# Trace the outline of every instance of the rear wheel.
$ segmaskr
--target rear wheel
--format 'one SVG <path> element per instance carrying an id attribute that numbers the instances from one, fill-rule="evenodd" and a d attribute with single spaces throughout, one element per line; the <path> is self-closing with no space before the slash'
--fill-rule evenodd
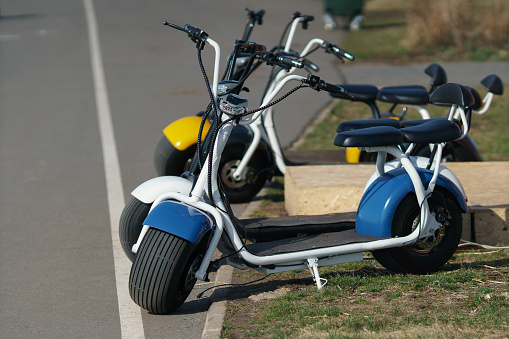
<path id="1" fill-rule="evenodd" d="M 446 145 L 443 150 L 442 155 L 442 162 L 465 162 L 480 161 L 477 155 L 466 148 L 458 144 L 451 142 Z M 431 152 L 429 146 L 425 145 L 425 146 L 419 148 L 414 154 L 418 156 L 429 157 Z"/>
<path id="2" fill-rule="evenodd" d="M 164 134 L 156 147 L 154 158 L 154 162 L 157 174 L 161 176 L 169 175 L 178 176 L 189 169 L 196 150 L 196 144 L 192 145 L 186 149 L 181 151 L 175 148 Z"/>
<path id="3" fill-rule="evenodd" d="M 195 285 L 196 279 L 194 275 L 201 263 L 205 250 L 205 246 L 197 246 L 183 239 L 151 227 L 147 232 L 132 266 L 129 279 L 129 286 L 130 296 L 136 304 L 154 314 L 167 314 L 175 311 L 181 306 Z"/>
<path id="4" fill-rule="evenodd" d="M 146 204 L 134 197 L 131 197 L 124 208 L 121 215 L 119 225 L 119 236 L 122 247 L 129 260 L 133 261 L 135 255 L 132 251 L 132 247 L 136 242 L 143 226 L 143 222 L 147 216 L 150 210 L 151 204 Z"/>
<path id="5" fill-rule="evenodd" d="M 428 200 L 431 212 L 442 225 L 429 237 L 418 239 L 416 243 L 408 246 L 373 251 L 373 255 L 378 262 L 388 269 L 397 273 L 406 273 L 423 274 L 435 271 L 444 265 L 452 256 L 456 250 L 461 237 L 462 225 L 461 214 L 456 204 L 448 194 L 435 191 Z M 411 193 L 402 200 L 394 215 L 392 226 L 392 237 L 409 235 L 418 225 L 420 220 L 420 209 L 415 194 Z"/>

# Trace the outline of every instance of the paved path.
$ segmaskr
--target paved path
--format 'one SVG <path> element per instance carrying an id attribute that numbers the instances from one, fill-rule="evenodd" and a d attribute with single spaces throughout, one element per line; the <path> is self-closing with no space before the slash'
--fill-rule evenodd
<path id="1" fill-rule="evenodd" d="M 202 110 L 207 101 L 193 46 L 185 35 L 163 26 L 165 19 L 182 25 L 188 23 L 203 28 L 228 51 L 246 22 L 244 7 L 267 10 L 264 25 L 255 29 L 252 39 L 270 46 L 276 44 L 284 25 L 295 10 L 321 17 L 321 2 L 308 0 L 280 1 L 156 1 L 24 0 L 2 0 L 2 16 L 0 20 L 0 230 L 0 285 L 0 327 L 5 338 L 55 337 L 117 338 L 121 337 L 172 338 L 196 338 L 201 335 L 209 302 L 208 298 L 196 299 L 196 293 L 209 285 L 200 285 L 176 315 L 154 316 L 145 312 L 123 315 L 122 284 L 114 254 L 115 220 L 121 210 L 118 206 L 138 184 L 155 175 L 152 162 L 152 154 L 166 124 L 176 119 Z M 276 120 L 282 144 L 288 146 L 329 99 L 326 93 L 303 92 L 279 105 Z M 317 53 L 311 59 L 322 67 L 321 75 L 328 80 L 380 83 L 374 77 L 360 77 L 362 81 L 354 81 L 349 72 L 360 76 L 359 69 L 352 68 L 337 70 L 329 54 Z M 340 32 L 323 32 L 319 20 L 306 31 L 300 31 L 295 46 L 298 50 L 312 37 L 318 36 L 336 43 L 341 41 Z M 94 4 L 101 67 L 94 67 L 90 25 L 84 8 Z M 267 75 L 260 71 L 251 78 L 253 97 L 264 84 Z M 211 54 L 207 49 L 203 56 L 207 61 Z M 96 79 L 104 77 L 104 87 Z M 104 124 L 106 128 L 100 133 L 99 126 Z M 253 105 L 259 98 L 250 98 Z"/>

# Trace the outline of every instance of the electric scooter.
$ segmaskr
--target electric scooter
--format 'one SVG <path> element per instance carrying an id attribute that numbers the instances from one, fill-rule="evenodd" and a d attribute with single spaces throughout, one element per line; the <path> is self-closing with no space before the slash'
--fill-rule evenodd
<path id="1" fill-rule="evenodd" d="M 129 259 L 133 261 L 134 255 L 131 250 L 140 233 L 143 221 L 147 215 L 152 203 L 158 194 L 171 190 L 182 192 L 189 191 L 189 175 L 186 174 L 184 179 L 176 176 L 165 176 L 152 179 L 133 190 L 131 199 L 127 203 L 122 212 L 119 223 L 119 237 L 123 250 Z M 301 68 L 305 67 L 305 63 L 291 58 L 284 52 L 278 53 L 266 52 L 264 46 L 253 43 L 247 43 L 239 39 L 235 44 L 234 49 L 229 58 L 226 74 L 233 74 L 238 67 L 237 58 L 243 58 L 242 66 L 244 70 L 238 80 L 225 80 L 217 81 L 217 90 L 219 95 L 225 95 L 231 93 L 237 94 L 244 88 L 244 84 L 250 73 L 260 65 L 264 63 L 277 66 L 283 69 L 289 70 L 295 67 Z M 193 120 L 199 130 L 195 133 L 196 139 L 194 145 L 195 152 L 189 165 L 179 171 L 179 176 L 188 172 L 196 175 L 202 169 L 204 159 L 207 155 L 206 148 L 200 145 L 206 145 L 210 143 L 209 139 L 213 130 L 214 119 L 210 117 L 210 112 L 213 106 L 210 104 L 202 116 L 188 117 L 169 125 L 173 127 L 178 126 L 182 128 L 187 127 L 180 122 Z M 230 139 L 234 139 L 230 146 L 239 142 L 238 135 L 248 135 L 242 131 L 248 127 L 239 124 L 232 132 Z M 223 156 L 221 168 L 225 160 L 228 156 Z M 246 55 L 249 56 L 246 61 Z"/>
<path id="2" fill-rule="evenodd" d="M 316 76 L 291 75 L 286 77 L 267 95 L 259 108 L 249 111 L 246 99 L 234 93 L 218 96 L 220 46 L 203 31 L 188 25 L 182 27 L 167 23 L 170 27 L 186 33 L 201 51 L 206 43 L 216 51 L 212 90 L 204 77 L 210 93 L 214 125 L 206 135 L 212 135 L 207 148 L 207 158 L 199 174 L 180 177 L 160 177 L 155 179 L 159 184 L 183 182 L 181 191 L 169 185 L 164 193 L 152 182 L 140 185 L 138 194 L 156 196 L 137 242 L 132 249 L 136 253 L 129 279 L 129 291 L 134 302 L 154 314 L 165 314 L 177 310 L 188 296 L 197 279 L 206 280 L 216 248 L 224 255 L 221 260 L 232 266 L 244 269 L 249 268 L 267 273 L 309 268 L 318 289 L 322 289 L 326 282 L 319 274 L 319 266 L 362 260 L 364 251 L 370 251 L 381 264 L 392 271 L 421 274 L 438 270 L 448 261 L 455 251 L 461 236 L 461 213 L 467 210 L 466 197 L 457 178 L 440 161 L 444 144 L 463 136 L 468 132 L 459 127 L 468 125 L 474 100 L 473 91 L 458 84 L 445 84 L 432 94 L 431 101 L 438 104 L 450 106 L 448 119 L 431 119 L 413 127 L 396 128 L 389 126 L 366 127 L 339 133 L 334 141 L 335 145 L 342 147 L 360 147 L 367 151 L 379 153 L 376 170 L 362 197 L 356 216 L 341 214 L 300 218 L 282 218 L 268 219 L 250 224 L 235 218 L 218 180 L 218 173 L 221 156 L 234 125 L 247 125 L 257 120 L 263 110 L 277 103 L 303 87 L 350 96 L 342 88 L 330 84 Z M 433 144 L 432 158 L 425 160 L 430 163 L 424 168 L 415 166 L 419 160 L 404 153 L 399 146 L 406 143 Z M 277 100 L 273 100 L 283 85 L 296 81 L 299 85 Z M 398 163 L 393 170 L 385 171 L 385 153 L 393 155 Z M 454 121 L 453 114 L 459 108 L 461 121 Z M 248 244 L 246 238 L 264 240 Z"/>
<path id="3" fill-rule="evenodd" d="M 263 120 L 254 125 L 248 126 L 236 126 L 232 133 L 227 149 L 223 155 L 220 167 L 220 174 L 226 194 L 231 202 L 235 203 L 248 202 L 256 195 L 277 170 L 275 162 L 282 163 L 280 155 L 282 154 L 272 120 L 272 112 L 268 111 Z M 156 148 L 154 159 L 157 175 L 179 175 L 188 169 L 196 152 L 198 131 L 202 120 L 200 116 L 184 117 L 170 124 L 162 131 L 164 135 L 161 139 Z M 279 44 L 272 51 L 283 53 L 288 56 L 297 57 L 299 54 L 290 48 L 298 26 L 302 25 L 303 29 L 307 29 L 309 23 L 315 17 L 295 12 L 284 31 Z M 312 39 L 300 55 L 300 61 L 304 61 L 304 67 L 310 71 L 316 71 L 320 68 L 305 57 L 321 47 L 326 53 L 330 53 L 341 59 L 353 60 L 353 56 L 327 41 L 320 39 Z M 237 81 L 245 68 L 245 64 L 241 63 L 237 57 L 235 64 L 236 70 L 225 72 L 226 80 Z M 266 91 L 283 77 L 295 71 L 294 67 L 288 72 L 284 69 L 279 68 L 278 72 L 271 74 Z M 205 121 L 203 137 L 210 126 L 210 121 Z M 240 60 L 245 63 L 247 56 L 243 56 Z M 284 46 L 281 41 L 287 36 Z M 243 34 L 248 38 L 250 34 Z"/>

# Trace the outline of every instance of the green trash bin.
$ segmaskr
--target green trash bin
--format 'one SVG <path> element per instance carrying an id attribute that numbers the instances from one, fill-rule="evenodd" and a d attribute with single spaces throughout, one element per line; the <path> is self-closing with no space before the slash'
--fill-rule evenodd
<path id="1" fill-rule="evenodd" d="M 335 16 L 348 17 L 353 17 L 358 14 L 361 14 L 363 9 L 363 0 L 324 0 L 324 12 Z"/>

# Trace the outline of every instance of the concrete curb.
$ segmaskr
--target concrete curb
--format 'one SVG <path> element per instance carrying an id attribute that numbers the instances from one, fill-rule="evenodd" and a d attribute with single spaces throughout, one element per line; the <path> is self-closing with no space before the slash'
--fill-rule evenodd
<path id="1" fill-rule="evenodd" d="M 213 339 L 220 338 L 221 332 L 226 310 L 227 299 L 218 300 L 219 291 L 221 291 L 220 295 L 224 295 L 228 288 L 220 289 L 222 290 L 215 290 L 212 296 L 212 303 L 207 312 L 207 316 L 201 338 L 204 339 Z M 220 282 L 229 284 L 231 281 L 231 277 L 233 270 L 233 266 L 225 265 L 220 267 L 216 275 L 216 284 Z"/>
<path id="2" fill-rule="evenodd" d="M 216 339 L 220 338 L 225 315 L 226 311 L 226 307 L 228 299 L 224 296 L 228 293 L 229 287 L 216 289 L 211 296 L 211 301 L 212 303 L 208 310 L 201 338 L 204 339 Z M 233 267 L 228 265 L 223 265 L 218 269 L 215 281 L 215 285 L 230 284 L 233 270 Z M 240 219 L 247 219 L 260 205 L 262 200 L 257 200 L 249 203 L 248 205 L 240 217 Z M 258 196 L 263 196 L 266 189 L 262 189 Z"/>

